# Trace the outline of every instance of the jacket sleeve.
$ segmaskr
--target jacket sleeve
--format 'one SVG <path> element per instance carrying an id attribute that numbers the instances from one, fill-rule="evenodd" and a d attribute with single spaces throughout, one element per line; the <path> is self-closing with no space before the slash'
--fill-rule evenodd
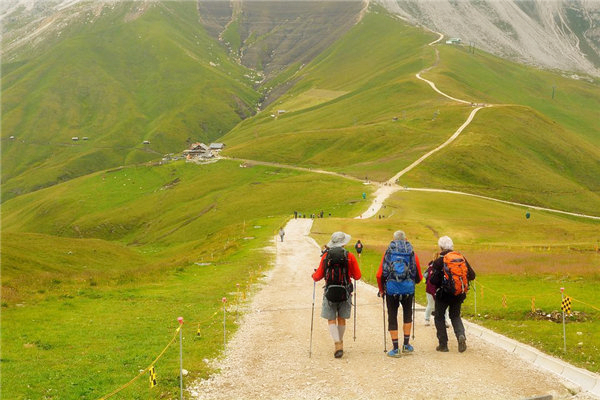
<path id="1" fill-rule="evenodd" d="M 383 265 L 385 257 L 385 253 L 384 256 L 383 256 L 378 270 L 376 276 L 380 293 L 384 293 L 385 292 L 384 287 L 385 281 L 384 283 L 383 274 Z"/>
<path id="2" fill-rule="evenodd" d="M 417 270 L 417 275 L 415 279 L 415 283 L 419 283 L 423 280 L 423 276 L 420 265 L 419 259 L 417 255 L 415 253 L 415 259 Z"/>
<path id="3" fill-rule="evenodd" d="M 326 256 L 327 253 L 324 253 L 321 258 L 320 263 L 316 271 L 312 274 L 312 278 L 315 282 L 320 280 L 323 279 L 325 271 L 324 270 L 324 260 Z"/>
<path id="4" fill-rule="evenodd" d="M 350 275 L 353 279 L 357 280 L 361 279 L 362 274 L 361 273 L 358 263 L 354 254 L 350 253 L 348 253 L 348 271 Z"/>

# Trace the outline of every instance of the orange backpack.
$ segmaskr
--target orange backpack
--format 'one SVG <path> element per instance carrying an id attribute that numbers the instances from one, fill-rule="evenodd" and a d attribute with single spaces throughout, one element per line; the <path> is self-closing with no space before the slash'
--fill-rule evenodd
<path id="1" fill-rule="evenodd" d="M 459 253 L 454 251 L 452 251 L 443 256 L 444 268 L 443 267 L 444 275 L 442 286 L 443 290 L 447 293 L 456 296 L 467 292 L 469 287 L 467 276 L 468 269 L 465 258 Z"/>

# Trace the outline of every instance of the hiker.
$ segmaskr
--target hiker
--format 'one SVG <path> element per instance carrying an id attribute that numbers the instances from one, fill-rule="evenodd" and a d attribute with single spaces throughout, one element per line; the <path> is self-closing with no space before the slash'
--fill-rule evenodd
<path id="1" fill-rule="evenodd" d="M 360 240 L 358 240 L 355 245 L 355 249 L 358 256 L 358 258 L 360 258 L 363 247 L 363 246 Z"/>
<path id="2" fill-rule="evenodd" d="M 385 296 L 388 312 L 388 328 L 394 348 L 386 354 L 391 357 L 400 357 L 402 353 L 409 353 L 414 351 L 413 346 L 409 343 L 412 324 L 412 311 L 415 289 L 415 284 L 421 282 L 423 277 L 421 271 L 419 260 L 413 249 L 411 243 L 407 241 L 405 233 L 401 231 L 396 231 L 393 236 L 393 240 L 388 247 L 382 258 L 377 274 L 377 278 L 379 289 L 378 297 Z M 401 349 L 399 348 L 398 327 L 398 309 L 402 304 L 403 316 L 403 344 Z"/>
<path id="3" fill-rule="evenodd" d="M 461 318 L 461 306 L 466 297 L 470 281 L 475 280 L 476 274 L 464 256 L 453 250 L 453 240 L 447 236 L 439 237 L 438 244 L 440 251 L 439 256 L 432 263 L 432 270 L 431 283 L 437 287 L 435 298 L 435 323 L 439 345 L 436 350 L 442 352 L 448 352 L 448 337 L 444 320 L 444 314 L 449 308 L 449 317 L 458 342 L 458 351 L 463 352 L 467 349 L 465 331 Z"/>
<path id="4" fill-rule="evenodd" d="M 283 227 L 281 227 L 279 231 L 279 235 L 281 239 L 281 242 L 283 242 L 284 237 L 285 233 Z"/>
<path id="5" fill-rule="evenodd" d="M 425 321 L 424 326 L 430 326 L 430 320 L 432 313 L 435 314 L 435 293 L 437 289 L 431 282 L 431 277 L 433 269 L 433 260 L 428 265 L 428 269 L 423 274 L 426 284 L 426 292 L 427 304 L 424 317 Z M 445 324 L 446 328 L 450 327 L 449 311 L 446 309 L 445 318 Z M 434 259 L 438 258 L 438 253 L 434 254 Z"/>
<path id="6" fill-rule="evenodd" d="M 294 219 L 297 219 L 298 217 L 298 211 L 294 211 Z"/>
<path id="7" fill-rule="evenodd" d="M 311 275 L 315 282 L 325 278 L 326 283 L 322 305 L 321 317 L 327 319 L 329 331 L 334 343 L 334 357 L 340 359 L 343 355 L 343 338 L 346 326 L 346 319 L 350 319 L 353 287 L 351 279 L 360 280 L 361 274 L 357 260 L 353 254 L 343 248 L 350 240 L 352 236 L 340 231 L 333 233 L 316 271 Z"/>

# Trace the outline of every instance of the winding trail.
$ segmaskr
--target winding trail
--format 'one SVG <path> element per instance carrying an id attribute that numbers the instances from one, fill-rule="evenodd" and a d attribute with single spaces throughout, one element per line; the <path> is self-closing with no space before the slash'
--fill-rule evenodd
<path id="1" fill-rule="evenodd" d="M 434 327 L 423 325 L 424 308 L 418 307 L 415 314 L 415 334 L 411 340 L 416 352 L 401 359 L 389 359 L 382 350 L 390 348 L 389 338 L 384 326 L 385 315 L 376 288 L 360 281 L 357 285 L 356 341 L 354 341 L 352 320 L 348 320 L 344 343 L 344 357 L 335 360 L 326 322 L 320 316 L 322 289 L 312 284 L 311 273 L 319 263 L 320 247 L 310 236 L 313 219 L 291 219 L 286 226 L 285 242 L 273 239 L 276 255 L 275 267 L 266 276 L 259 291 L 253 298 L 237 333 L 227 344 L 224 358 L 214 361 L 212 366 L 219 371 L 208 379 L 195 381 L 187 390 L 194 399 L 415 399 L 521 399 L 547 395 L 551 398 L 573 398 L 574 387 L 559 377 L 539 369 L 526 361 L 469 333 L 472 325 L 466 322 L 468 350 L 458 354 L 454 341 L 449 342 L 450 353 L 435 352 L 437 341 Z M 471 111 L 466 121 L 444 143 L 427 153 L 379 186 L 372 204 L 359 218 L 372 217 L 389 196 L 402 188 L 395 184 L 397 179 L 455 140 L 471 122 L 477 112 L 488 105 L 480 105 Z M 596 217 L 532 206 L 465 193 L 441 189 L 415 188 L 411 191 L 438 192 L 472 196 L 504 203 L 571 215 L 600 219 Z M 328 174 L 354 180 L 359 179 L 328 171 L 238 159 L 243 162 Z M 463 103 L 472 103 L 446 95 L 431 82 L 421 77 L 419 72 L 416 77 L 426 82 L 437 92 L 450 99 Z M 578 399 L 593 398 L 580 393 Z M 440 33 L 440 38 L 430 44 L 438 43 L 443 37 Z M 434 369 L 445 373 L 433 373 Z"/>

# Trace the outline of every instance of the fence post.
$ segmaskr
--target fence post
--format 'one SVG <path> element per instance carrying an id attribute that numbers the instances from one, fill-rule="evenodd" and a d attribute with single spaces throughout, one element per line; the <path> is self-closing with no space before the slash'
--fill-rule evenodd
<path id="1" fill-rule="evenodd" d="M 227 301 L 226 297 L 224 297 L 222 298 L 223 308 L 223 328 L 224 344 L 224 348 L 226 345 L 226 307 L 225 305 Z"/>
<path id="2" fill-rule="evenodd" d="M 180 325 L 179 333 L 180 351 L 180 400 L 183 400 L 183 361 L 182 340 L 182 335 L 183 317 L 178 317 L 178 321 Z"/>
<path id="3" fill-rule="evenodd" d="M 564 295 L 564 287 L 562 287 L 560 288 L 561 292 L 561 307 L 562 315 L 563 331 L 564 347 L 563 349 L 566 354 L 566 332 L 565 317 L 565 313 L 563 305 Z"/>

